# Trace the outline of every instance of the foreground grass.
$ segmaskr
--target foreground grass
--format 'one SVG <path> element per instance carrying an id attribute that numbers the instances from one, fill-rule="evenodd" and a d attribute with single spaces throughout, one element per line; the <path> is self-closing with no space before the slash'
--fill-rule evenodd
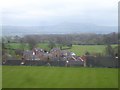
<path id="1" fill-rule="evenodd" d="M 0 64 L 0 90 L 2 87 L 2 66 Z"/>
<path id="2" fill-rule="evenodd" d="M 107 68 L 84 68 L 66 67 L 49 67 L 25 66 L 3 66 L 3 84 L 3 88 L 92 88 L 117 88 L 118 86 L 118 71 L 117 69 Z"/>

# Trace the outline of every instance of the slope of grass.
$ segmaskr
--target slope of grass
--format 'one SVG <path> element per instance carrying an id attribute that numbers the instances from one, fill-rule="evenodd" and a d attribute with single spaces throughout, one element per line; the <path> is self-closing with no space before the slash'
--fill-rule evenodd
<path id="1" fill-rule="evenodd" d="M 47 50 L 51 49 L 49 48 L 47 43 L 40 43 L 36 45 L 38 46 L 36 47 L 41 48 Z"/>
<path id="2" fill-rule="evenodd" d="M 105 51 L 105 45 L 72 45 L 74 46 L 70 49 L 68 50 L 74 52 L 78 55 L 83 55 L 87 52 L 92 53 L 103 53 L 104 55 Z"/>
<path id="3" fill-rule="evenodd" d="M 23 49 L 24 47 L 25 50 L 29 49 L 29 45 L 27 44 L 14 43 L 10 43 L 5 45 L 7 48 L 16 49 Z"/>
<path id="4" fill-rule="evenodd" d="M 68 51 L 72 51 L 73 52 L 77 54 L 75 55 L 83 55 L 87 52 L 94 53 L 100 53 L 105 54 L 105 49 L 106 45 L 73 45 L 71 49 L 68 49 Z M 20 49 L 24 48 L 25 50 L 29 49 L 29 45 L 27 44 L 21 45 L 23 44 L 15 43 L 9 43 L 11 44 L 7 44 L 6 47 L 10 48 L 8 47 L 16 49 Z M 38 48 L 47 49 L 45 50 L 49 50 L 51 49 L 47 46 L 50 46 L 46 43 L 40 43 L 36 45 Z M 112 47 L 118 46 L 116 45 L 112 45 Z M 65 47 L 63 48 L 69 48 L 67 47 L 63 46 Z M 58 47 L 58 45 L 55 46 Z"/>
<path id="5" fill-rule="evenodd" d="M 27 66 L 3 66 L 3 84 L 3 88 L 92 88 L 117 88 L 118 86 L 118 71 L 117 69 L 107 68 L 80 68 L 68 67 L 70 68 L 64 67 L 45 67 Z"/>

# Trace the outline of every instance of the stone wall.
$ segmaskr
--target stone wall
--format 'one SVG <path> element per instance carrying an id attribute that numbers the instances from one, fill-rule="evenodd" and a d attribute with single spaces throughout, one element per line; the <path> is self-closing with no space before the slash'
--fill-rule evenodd
<path id="1" fill-rule="evenodd" d="M 15 65 L 19 65 L 32 66 L 47 66 L 49 64 L 52 66 L 66 66 L 66 61 L 56 61 L 58 60 L 48 61 L 50 62 L 43 60 L 25 60 L 23 63 L 22 60 L 6 60 L 6 62 L 2 62 L 2 65 L 11 65 L 11 66 Z M 118 59 L 117 59 L 113 57 L 99 57 L 87 56 L 86 65 L 88 67 L 104 67 L 113 68 L 117 68 L 118 66 Z M 69 63 L 67 63 L 67 66 L 84 66 L 84 63 L 81 61 L 69 61 Z"/>

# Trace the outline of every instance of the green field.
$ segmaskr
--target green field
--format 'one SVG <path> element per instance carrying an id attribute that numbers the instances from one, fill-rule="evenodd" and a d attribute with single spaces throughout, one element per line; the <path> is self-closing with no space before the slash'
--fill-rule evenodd
<path id="1" fill-rule="evenodd" d="M 93 54 L 94 53 L 100 53 L 104 55 L 105 53 L 105 49 L 106 45 L 73 45 L 71 49 L 68 49 L 68 51 L 72 51 L 73 52 L 77 54 L 75 55 L 83 55 L 87 52 L 89 52 Z M 7 44 L 6 47 L 8 47 L 16 49 L 21 49 L 22 48 L 21 44 L 17 43 L 9 43 L 11 44 Z M 46 50 L 50 50 L 47 43 L 40 43 L 36 46 L 39 48 L 46 49 Z M 29 49 L 28 44 L 25 44 L 24 47 L 24 49 L 27 49 L 25 50 Z M 112 45 L 112 47 L 118 46 L 116 45 Z M 11 52 L 13 51 L 8 51 Z"/>
<path id="2" fill-rule="evenodd" d="M 118 69 L 108 68 L 84 68 L 66 67 L 44 67 L 38 66 L 40 67 L 34 66 L 3 66 L 3 72 L 2 70 L 3 76 L 3 80 L 2 78 L 3 84 L 2 82 L 3 88 L 117 88 L 118 86 Z"/>
<path id="3" fill-rule="evenodd" d="M 100 53 L 104 54 L 105 52 L 105 45 L 72 45 L 74 46 L 70 49 L 68 50 L 71 51 L 77 54 L 78 55 L 83 55 L 87 52 L 92 53 Z"/>

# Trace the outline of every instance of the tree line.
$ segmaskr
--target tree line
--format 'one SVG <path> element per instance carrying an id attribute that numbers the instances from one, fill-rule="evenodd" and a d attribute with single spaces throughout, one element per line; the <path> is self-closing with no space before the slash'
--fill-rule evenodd
<path id="1" fill-rule="evenodd" d="M 57 44 L 61 50 L 63 46 L 66 46 L 70 48 L 73 46 L 71 45 L 107 45 L 106 49 L 106 53 L 107 55 L 116 56 L 118 53 L 118 47 L 120 46 L 117 46 L 113 48 L 112 49 L 111 45 L 116 44 L 120 41 L 118 33 L 112 32 L 114 33 L 104 34 L 95 34 L 91 33 L 79 34 L 53 34 L 37 35 L 33 35 L 17 36 L 18 35 L 14 36 L 2 37 L 2 49 L 3 51 L 6 47 L 5 46 L 6 43 L 21 43 L 21 50 L 22 48 L 24 49 L 25 44 L 26 46 L 26 42 L 29 46 L 31 50 L 33 48 L 39 43 L 47 43 L 49 48 L 51 49 L 55 47 Z"/>
<path id="2" fill-rule="evenodd" d="M 71 44 L 80 45 L 87 45 L 94 44 L 92 45 L 96 44 L 94 45 L 109 44 L 118 44 L 118 33 L 114 32 L 113 33 L 105 34 L 96 34 L 92 33 L 78 34 L 53 34 L 37 35 L 27 35 L 20 37 L 22 36 L 10 36 L 6 37 L 8 36 L 2 38 L 4 43 L 4 41 L 11 42 L 17 42 L 22 43 L 22 42 L 26 43 L 30 42 L 37 43 L 51 43 L 60 44 L 67 45 Z"/>

